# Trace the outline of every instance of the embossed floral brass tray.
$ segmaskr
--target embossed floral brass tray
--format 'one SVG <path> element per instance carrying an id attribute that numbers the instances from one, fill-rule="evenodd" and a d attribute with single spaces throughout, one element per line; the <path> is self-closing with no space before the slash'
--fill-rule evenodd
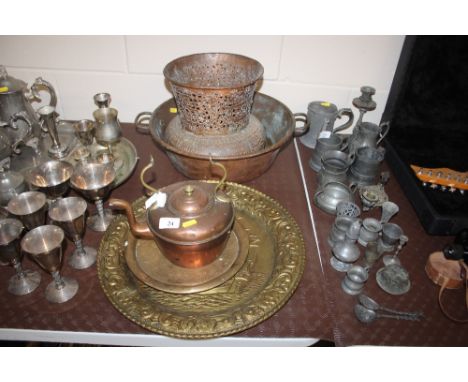
<path id="1" fill-rule="evenodd" d="M 236 218 L 242 225 L 249 237 L 249 250 L 244 264 L 234 276 L 217 287 L 203 292 L 188 294 L 177 294 L 164 292 L 150 287 L 136 278 L 127 266 L 125 259 L 126 243 L 129 236 L 129 227 L 126 218 L 121 215 L 114 219 L 101 242 L 98 255 L 98 274 L 102 288 L 114 307 L 130 320 L 153 332 L 174 337 L 190 339 L 203 339 L 224 336 L 240 332 L 254 326 L 267 319 L 280 309 L 289 299 L 297 287 L 305 267 L 305 249 L 302 234 L 296 222 L 279 203 L 262 193 L 246 186 L 233 183 L 227 183 L 226 191 L 234 203 Z M 137 216 L 143 217 L 144 209 L 144 198 L 140 198 L 132 204 Z"/>

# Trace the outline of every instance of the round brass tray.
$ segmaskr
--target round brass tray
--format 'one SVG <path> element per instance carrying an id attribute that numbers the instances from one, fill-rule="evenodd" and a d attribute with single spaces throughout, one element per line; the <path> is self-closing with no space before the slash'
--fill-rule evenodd
<path id="1" fill-rule="evenodd" d="M 247 259 L 249 246 L 248 235 L 240 222 L 236 221 L 232 232 L 224 250 L 215 261 L 201 268 L 183 268 L 172 263 L 166 259 L 154 241 L 150 240 L 138 240 L 129 232 L 125 254 L 125 259 L 128 266 L 134 275 L 145 284 L 162 291 L 173 293 L 192 293 L 204 291 L 218 286 L 236 274 Z"/>
<path id="2" fill-rule="evenodd" d="M 100 244 L 97 263 L 98 274 L 102 288 L 114 307 L 130 320 L 149 330 L 160 334 L 187 339 L 203 339 L 224 336 L 240 332 L 252 327 L 269 318 L 285 304 L 294 292 L 302 276 L 305 265 L 305 249 L 302 234 L 296 222 L 279 203 L 262 193 L 246 186 L 233 183 L 227 183 L 226 191 L 233 201 L 237 220 L 242 224 L 249 237 L 249 247 L 247 259 L 239 271 L 231 278 L 219 286 L 204 292 L 189 294 L 176 294 L 164 292 L 148 286 L 137 279 L 130 270 L 125 261 L 125 244 L 129 236 L 129 227 L 126 218 L 120 215 L 115 218 L 106 232 Z M 144 213 L 144 198 L 139 198 L 133 205 L 136 215 L 142 217 Z"/>

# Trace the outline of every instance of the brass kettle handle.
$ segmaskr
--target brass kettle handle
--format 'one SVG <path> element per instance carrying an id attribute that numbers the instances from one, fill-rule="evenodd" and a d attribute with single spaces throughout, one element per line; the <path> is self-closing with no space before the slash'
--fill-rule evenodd
<path id="1" fill-rule="evenodd" d="M 150 161 L 142 170 L 140 174 L 140 181 L 145 188 L 151 192 L 151 194 L 156 193 L 159 191 L 145 182 L 144 177 L 145 174 L 147 170 L 148 170 L 154 166 L 154 159 L 152 155 L 150 157 Z"/>
<path id="2" fill-rule="evenodd" d="M 218 167 L 222 169 L 223 171 L 223 175 L 221 179 L 218 183 L 215 189 L 215 198 L 222 202 L 229 202 L 231 201 L 229 197 L 226 194 L 217 192 L 221 189 L 225 187 L 227 176 L 227 171 L 226 167 L 222 164 L 218 162 L 213 161 L 211 155 L 209 159 L 210 160 L 210 164 Z"/>

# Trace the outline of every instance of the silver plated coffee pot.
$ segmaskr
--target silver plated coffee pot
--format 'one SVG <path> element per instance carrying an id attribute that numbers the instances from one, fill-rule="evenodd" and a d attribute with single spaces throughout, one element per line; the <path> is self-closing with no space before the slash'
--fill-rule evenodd
<path id="1" fill-rule="evenodd" d="M 29 89 L 26 83 L 19 79 L 9 76 L 4 66 L 0 65 L 0 128 L 9 138 L 13 147 L 13 151 L 17 151 L 16 147 L 21 142 L 25 143 L 32 138 L 41 136 L 41 129 L 37 115 L 30 102 L 41 102 L 39 95 L 39 90 L 47 90 L 50 94 L 50 106 L 56 106 L 57 100 L 55 91 L 51 84 L 40 77 L 37 78 Z"/>

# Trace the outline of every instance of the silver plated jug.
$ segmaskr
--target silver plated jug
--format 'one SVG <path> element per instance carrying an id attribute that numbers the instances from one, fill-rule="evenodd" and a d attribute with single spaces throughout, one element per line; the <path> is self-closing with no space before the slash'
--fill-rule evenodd
<path id="1" fill-rule="evenodd" d="M 8 75 L 4 66 L 0 65 L 0 128 L 4 129 L 14 147 L 13 151 L 17 151 L 17 147 L 20 142 L 26 143 L 31 138 L 41 136 L 41 129 L 37 115 L 30 102 L 41 102 L 39 95 L 39 90 L 47 90 L 50 94 L 50 106 L 56 106 L 57 100 L 55 91 L 51 84 L 40 77 L 37 78 L 29 89 L 25 82 Z"/>

